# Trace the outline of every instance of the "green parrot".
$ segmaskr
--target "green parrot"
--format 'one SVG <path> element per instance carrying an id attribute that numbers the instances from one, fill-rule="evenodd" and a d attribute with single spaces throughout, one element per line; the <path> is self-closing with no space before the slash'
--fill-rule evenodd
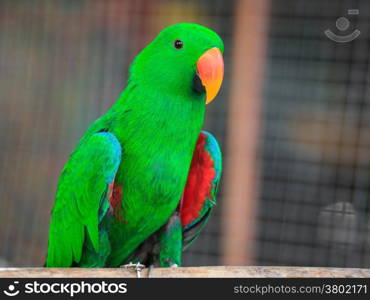
<path id="1" fill-rule="evenodd" d="M 163 267 L 180 266 L 182 252 L 198 235 L 208 219 L 216 201 L 215 196 L 221 173 L 221 153 L 216 140 L 211 134 L 201 130 L 204 121 L 205 105 L 214 99 L 222 84 L 224 69 L 222 53 L 224 47 L 221 38 L 212 30 L 196 24 L 180 23 L 166 28 L 138 54 L 131 66 L 127 85 L 116 103 L 101 117 L 92 123 L 70 156 L 59 178 L 54 206 L 51 215 L 46 267 L 116 267 L 133 262 Z"/>

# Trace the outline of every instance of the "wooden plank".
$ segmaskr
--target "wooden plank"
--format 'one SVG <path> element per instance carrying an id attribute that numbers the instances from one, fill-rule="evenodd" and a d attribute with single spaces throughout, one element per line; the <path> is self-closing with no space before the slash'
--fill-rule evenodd
<path id="1" fill-rule="evenodd" d="M 340 268 L 304 267 L 248 266 L 247 267 L 218 266 L 214 267 L 197 267 L 175 268 L 155 268 L 150 271 L 150 278 L 222 278 L 226 277 L 233 278 L 273 278 L 277 277 L 288 278 L 323 277 L 362 277 L 370 278 L 370 269 Z M 137 273 L 133 270 L 129 270 L 122 268 L 24 268 L 0 268 L 0 278 L 58 278 L 62 277 L 75 278 L 135 278 Z M 144 269 L 140 275 L 145 279 L 148 275 L 148 269 Z"/>
<path id="2" fill-rule="evenodd" d="M 225 174 L 224 197 L 222 216 L 223 231 L 222 236 L 223 257 L 222 264 L 227 265 L 245 265 L 252 264 L 254 260 L 254 243 L 258 182 L 258 175 L 257 154 L 262 98 L 261 94 L 265 59 L 269 6 L 270 0 L 239 0 L 235 10 L 236 16 L 234 35 L 234 43 L 232 47 L 232 68 L 227 135 L 227 153 Z"/>

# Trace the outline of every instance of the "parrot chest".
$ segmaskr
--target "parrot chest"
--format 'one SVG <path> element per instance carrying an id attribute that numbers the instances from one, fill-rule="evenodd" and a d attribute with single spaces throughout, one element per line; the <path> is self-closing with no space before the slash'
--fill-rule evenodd
<path id="1" fill-rule="evenodd" d="M 163 151 L 163 149 L 158 149 L 158 155 L 147 155 L 140 158 L 135 155 L 129 155 L 123 157 L 117 180 L 123 186 L 123 190 L 128 192 L 123 194 L 124 201 L 140 203 L 158 210 L 161 204 L 166 205 L 180 200 L 181 194 L 185 185 L 192 155 L 190 149 L 188 153 L 173 151 Z"/>
<path id="2" fill-rule="evenodd" d="M 171 211 L 165 215 L 172 213 L 180 200 L 187 178 L 195 145 L 200 131 L 201 122 L 193 122 L 194 118 L 188 117 L 186 123 L 179 127 L 172 126 L 175 121 L 169 118 L 163 123 L 155 123 L 151 124 L 148 120 L 146 125 L 153 130 L 148 130 L 136 131 L 126 136 L 118 137 L 122 145 L 122 156 L 121 163 L 115 181 L 122 185 L 123 192 L 122 199 L 123 206 L 127 205 L 127 210 L 134 210 L 140 206 L 145 208 L 142 214 L 155 212 L 157 214 L 167 207 Z"/>

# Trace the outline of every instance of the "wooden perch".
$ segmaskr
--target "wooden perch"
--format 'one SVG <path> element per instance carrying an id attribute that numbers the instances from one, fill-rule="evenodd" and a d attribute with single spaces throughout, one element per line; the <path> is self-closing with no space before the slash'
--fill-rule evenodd
<path id="1" fill-rule="evenodd" d="M 282 277 L 286 278 L 289 277 L 299 278 L 310 277 L 370 277 L 370 269 L 340 268 L 306 267 L 249 266 L 245 267 L 223 266 L 217 266 L 213 267 L 195 267 L 173 268 L 155 268 L 151 270 L 150 277 L 157 278 L 220 278 L 225 277 L 244 278 L 263 277 L 261 278 Z M 136 271 L 122 268 L 27 268 L 0 268 L 0 278 L 55 278 L 59 277 L 80 278 L 96 277 L 107 278 L 132 278 L 136 277 Z M 141 273 L 142 278 L 148 277 L 148 269 L 144 269 Z"/>

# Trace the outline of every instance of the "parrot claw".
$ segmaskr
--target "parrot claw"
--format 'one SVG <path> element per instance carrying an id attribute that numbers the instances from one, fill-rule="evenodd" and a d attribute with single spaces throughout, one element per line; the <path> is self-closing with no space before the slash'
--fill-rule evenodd
<path id="1" fill-rule="evenodd" d="M 135 263 L 129 262 L 131 263 L 120 266 L 122 268 L 131 269 L 135 271 L 136 271 L 137 277 L 137 278 L 141 278 L 141 273 L 142 271 L 145 267 L 146 266 L 140 263 L 141 262 Z"/>
<path id="2" fill-rule="evenodd" d="M 169 267 L 173 268 L 177 268 L 179 266 L 177 264 L 173 264 Z"/>

